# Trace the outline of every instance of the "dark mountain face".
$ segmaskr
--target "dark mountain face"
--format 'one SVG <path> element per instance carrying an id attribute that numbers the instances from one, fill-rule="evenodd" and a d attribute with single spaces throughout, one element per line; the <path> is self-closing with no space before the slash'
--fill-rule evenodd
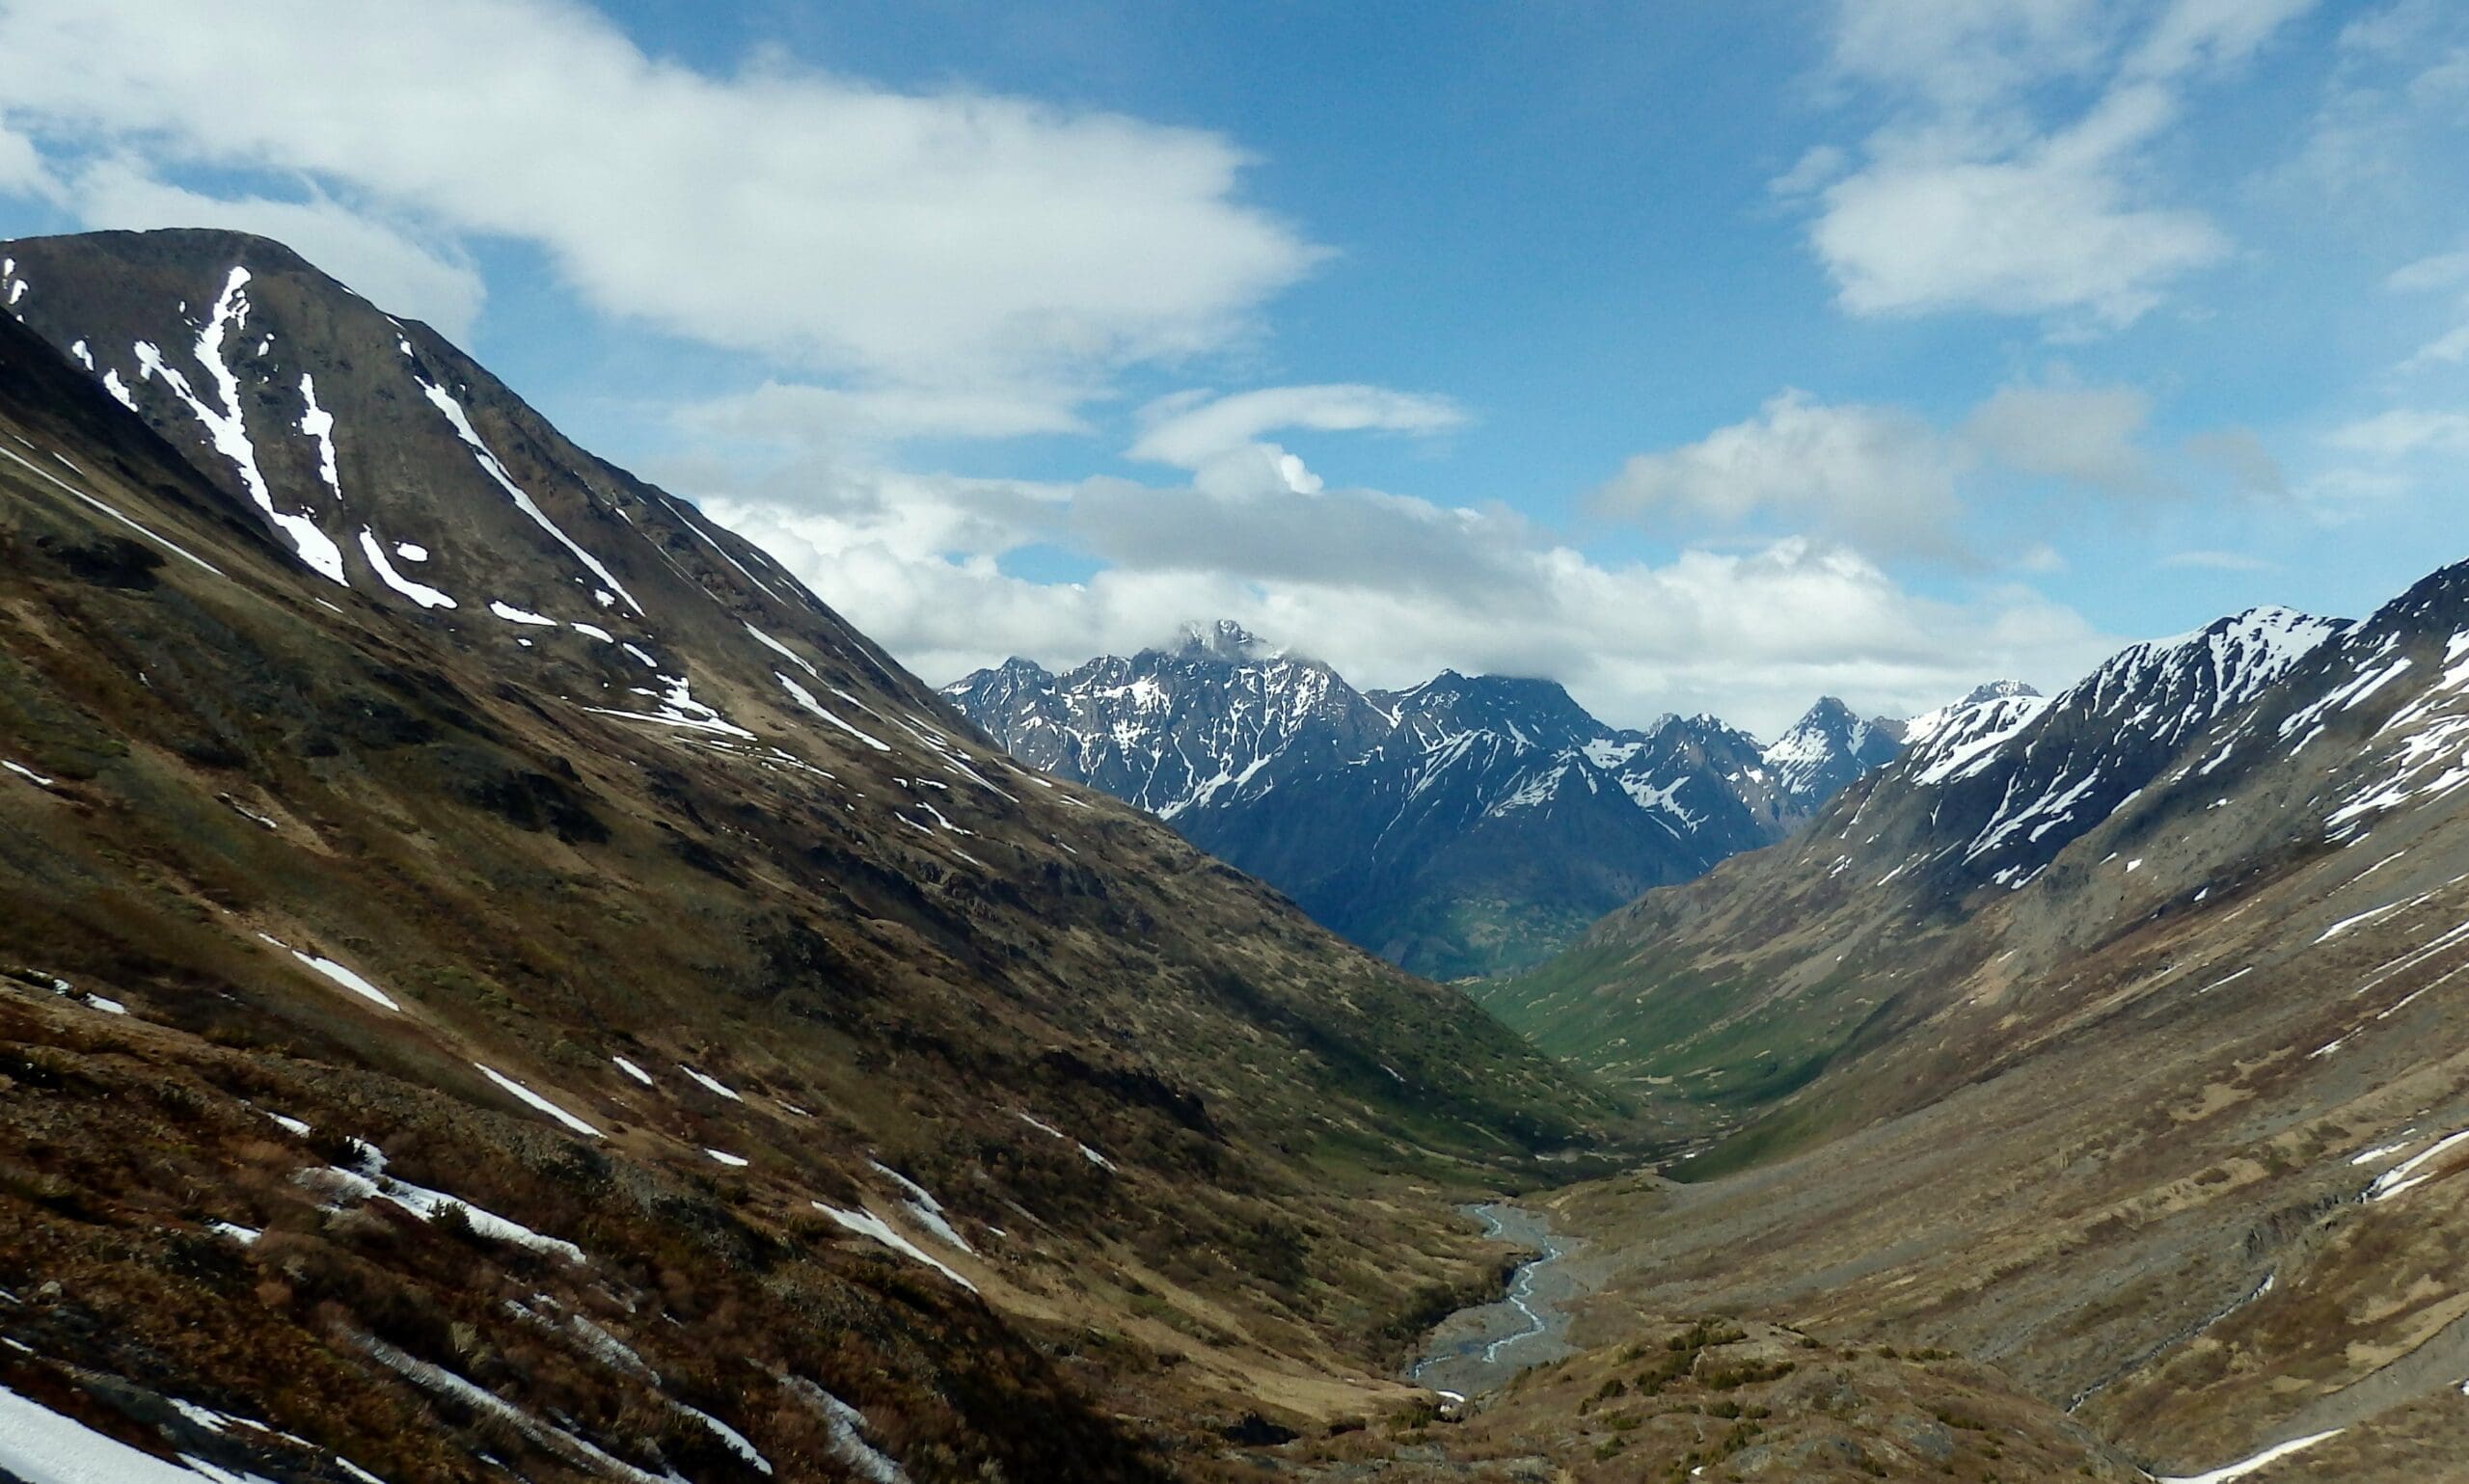
<path id="1" fill-rule="evenodd" d="M 1459 997 L 1354 952 L 1143 815 L 1004 759 L 759 551 L 579 447 L 434 334 L 396 322 L 268 242 L 174 231 L 4 244 L 14 318 L 0 317 L 0 1285 L 12 1293 L 13 1390 L 281 1484 L 335 1477 L 326 1449 L 392 1480 L 472 1477 L 483 1452 L 532 1477 L 1149 1479 L 1289 1379 L 1343 1376 L 1325 1407 L 1379 1407 L 1414 1392 L 1374 1379 L 1432 1285 L 1478 1282 L 1489 1259 L 1450 1221 L 1443 1188 L 1524 1177 L 1607 1110 Z M 262 1418 L 307 1442 L 187 1422 L 164 1396 Z"/>
<path id="2" fill-rule="evenodd" d="M 1895 752 L 1892 735 L 1829 698 L 1771 748 L 1711 717 L 1667 717 L 1642 732 L 1605 727 L 1551 681 L 1446 673 L 1410 690 L 1359 692 L 1323 663 L 1280 653 L 1224 621 L 1163 648 L 1095 660 L 1060 677 L 1019 659 L 945 688 L 944 695 L 1021 760 L 1099 789 L 1163 817 L 1200 847 L 1283 889 L 1319 922 L 1405 967 L 1446 978 L 1530 965 L 1646 887 L 1689 879 L 1728 855 L 1781 838 L 1845 781 Z"/>

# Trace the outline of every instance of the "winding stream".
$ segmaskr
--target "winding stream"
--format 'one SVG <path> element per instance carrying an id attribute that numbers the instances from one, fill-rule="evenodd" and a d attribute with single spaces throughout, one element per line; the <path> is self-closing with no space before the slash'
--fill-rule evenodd
<path id="1" fill-rule="evenodd" d="M 1496 1389 L 1520 1370 L 1573 1353 L 1563 1340 L 1569 1319 L 1562 1307 L 1585 1291 L 1585 1285 L 1562 1260 L 1575 1243 L 1553 1232 L 1548 1220 L 1538 1213 L 1502 1202 L 1464 1206 L 1464 1213 L 1483 1223 L 1486 1237 L 1535 1250 L 1539 1255 L 1517 1267 L 1502 1299 L 1455 1311 L 1432 1330 L 1422 1357 L 1406 1372 L 1407 1380 L 1460 1398 Z"/>

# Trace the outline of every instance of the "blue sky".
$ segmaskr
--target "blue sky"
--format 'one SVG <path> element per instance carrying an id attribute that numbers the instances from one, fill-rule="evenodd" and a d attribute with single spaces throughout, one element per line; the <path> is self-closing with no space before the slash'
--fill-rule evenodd
<path id="1" fill-rule="evenodd" d="M 689 495 L 769 546 L 931 681 L 1015 652 L 1065 662 L 1223 613 L 1384 686 L 1451 666 L 1555 675 L 1611 720 L 1706 708 L 1772 731 L 1823 689 L 1877 711 L 1917 710 L 1997 673 L 2060 684 L 2112 646 L 2264 601 L 2356 614 L 2462 550 L 2458 475 L 2469 435 L 2469 14 L 2430 0 L 1753 0 L 1728 7 L 1072 3 L 607 4 L 450 0 L 417 7 L 0 2 L 0 232 L 212 223 L 280 235 L 384 304 L 438 322 L 587 445 Z"/>

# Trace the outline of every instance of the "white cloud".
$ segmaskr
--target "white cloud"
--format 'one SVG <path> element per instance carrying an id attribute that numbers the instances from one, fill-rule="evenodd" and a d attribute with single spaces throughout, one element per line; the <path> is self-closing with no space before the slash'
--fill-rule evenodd
<path id="1" fill-rule="evenodd" d="M 1796 390 L 1773 397 L 1752 417 L 1686 445 L 1635 455 L 1591 497 L 1597 512 L 1635 520 L 1667 535 L 1736 530 L 1822 533 L 1879 556 L 1975 557 L 1967 528 L 1972 506 L 1989 494 L 2028 520 L 2066 517 L 2076 506 L 2062 501 L 2032 507 L 2021 497 L 2048 493 L 2136 503 L 2205 489 L 2192 475 L 2198 464 L 2230 475 L 2229 494 L 2276 498 L 2289 494 L 2289 482 L 2277 460 L 2251 430 L 2231 425 L 2194 433 L 2172 451 L 2154 446 L 2151 397 L 2138 387 L 2078 383 L 2061 365 L 2043 379 L 2002 386 L 1951 427 L 1940 428 L 1908 410 L 1888 406 L 1822 403 Z M 1997 554 L 2009 566 L 2040 573 L 2063 567 L 2048 547 L 2027 545 Z"/>
<path id="2" fill-rule="evenodd" d="M 2126 7 L 2098 0 L 1841 0 L 1832 67 L 1846 83 L 1885 94 L 1890 115 L 1864 142 L 1862 164 L 1820 193 L 1809 238 L 1849 313 L 1893 315 L 1967 310 L 2048 319 L 2071 333 L 2128 325 L 2155 308 L 2173 282 L 2226 256 L 2229 240 L 2202 212 L 2155 201 L 2149 148 L 2176 124 L 2192 79 L 2247 58 L 2312 0 L 2175 0 L 2138 29 Z M 2060 125 L 2034 118 L 2034 106 L 2053 80 L 2097 87 L 2095 101 Z"/>
<path id="3" fill-rule="evenodd" d="M 2346 424 L 2332 431 L 2329 440 L 2335 447 L 2379 459 L 2396 460 L 2422 453 L 2469 454 L 2469 412 L 2398 408 Z"/>
<path id="4" fill-rule="evenodd" d="M 485 300 L 485 286 L 475 268 L 459 253 L 424 246 L 401 230 L 319 196 L 304 202 L 253 198 L 216 199 L 160 182 L 116 160 L 82 171 L 68 183 L 64 197 L 88 228 L 140 229 L 177 226 L 217 228 L 259 233 L 282 242 L 375 303 L 425 321 L 453 339 L 467 337 Z"/>
<path id="5" fill-rule="evenodd" d="M 1769 189 L 1775 196 L 1788 198 L 1804 196 L 1831 182 L 1839 176 L 1849 165 L 1850 155 L 1836 146 L 1822 144 L 1808 148 L 1789 170 L 1770 180 Z"/>
<path id="6" fill-rule="evenodd" d="M 2117 155 L 2060 135 L 2016 156 L 1989 161 L 1880 161 L 1827 190 L 1811 240 L 1837 284 L 1840 304 L 1856 315 L 1888 315 L 1969 309 L 2022 317 L 2079 311 L 2106 327 L 2129 324 L 2157 304 L 2167 282 L 2224 256 L 2228 244 L 2217 229 L 2194 211 L 2132 207 L 2116 171 Z"/>
<path id="7" fill-rule="evenodd" d="M 1246 156 L 1219 135 L 961 90 L 910 95 L 766 59 L 721 77 L 646 56 L 603 16 L 560 0 L 431 0 L 415 7 L 338 5 L 322 0 L 85 0 L 0 10 L 0 119 L 58 150 L 126 151 L 156 176 L 183 168 L 272 173 L 443 230 L 531 243 L 594 309 L 699 341 L 800 363 L 867 391 L 934 392 L 1016 385 L 1083 389 L 1125 364 L 1208 351 L 1248 331 L 1258 307 L 1323 256 L 1284 223 L 1234 199 Z"/>
<path id="8" fill-rule="evenodd" d="M 1644 520 L 1731 527 L 1774 516 L 1795 529 L 1819 529 L 1879 551 L 1953 551 L 1961 511 L 1957 484 L 1973 464 L 1971 451 L 1908 412 L 1886 407 L 1823 404 L 1795 390 L 1772 397 L 1756 416 L 1676 448 L 1633 456 L 1593 497 L 1599 510 Z"/>
<path id="9" fill-rule="evenodd" d="M 2241 63 L 2266 44 L 2286 24 L 2313 8 L 2317 0 L 2173 0 L 2129 60 L 2128 73 L 2147 77 L 2172 77 L 2204 67 L 2226 67 Z"/>
<path id="10" fill-rule="evenodd" d="M 1213 457 L 1254 442 L 1265 433 L 1292 429 L 1318 431 L 1388 431 L 1426 434 L 1456 428 L 1467 420 L 1464 411 L 1445 397 L 1356 384 L 1275 387 L 1217 397 L 1206 391 L 1188 391 L 1156 400 L 1140 412 L 1141 435 L 1127 452 L 1129 458 L 1196 470 Z"/>
<path id="11" fill-rule="evenodd" d="M 17 194 L 49 197 L 56 193 L 57 187 L 32 140 L 0 124 L 0 194 Z"/>
<path id="12" fill-rule="evenodd" d="M 2386 285 L 2397 291 L 2409 292 L 2441 289 L 2469 282 L 2469 250 L 2434 255 L 2415 260 L 2392 272 L 2386 279 Z"/>
<path id="13" fill-rule="evenodd" d="M 878 472 L 806 471 L 795 481 L 804 499 L 761 492 L 710 501 L 714 515 L 766 546 L 848 616 L 922 674 L 941 681 L 1017 653 L 1056 665 L 1160 641 L 1184 621 L 1225 616 L 1325 658 L 1360 685 L 1397 687 L 1448 667 L 1554 676 L 1608 720 L 1639 723 L 1665 710 L 1711 710 L 1750 728 L 1780 729 L 1820 693 L 1839 693 L 1873 711 L 1911 711 L 1940 703 L 1992 674 L 2063 683 L 2112 646 L 2073 612 L 2021 588 L 1994 588 L 1953 601 L 1916 596 L 1852 551 L 1796 537 L 1739 552 L 1687 551 L 1667 564 L 1598 562 L 1502 512 L 1454 509 L 1378 492 L 1343 489 L 1310 498 L 1260 487 L 1248 498 L 1111 480 L 1030 487 Z M 1086 580 L 1041 582 L 1005 572 L 1004 557 L 1028 546 L 1068 548 L 1094 564 Z"/>
<path id="14" fill-rule="evenodd" d="M 2016 90 L 2051 77 L 2089 71 L 2107 52 L 2114 27 L 2103 0 L 1843 0 L 1837 10 L 1832 50 L 1833 67 L 1844 76 L 1918 94 L 1944 109 L 1959 110 L 1989 106 Z"/>
<path id="15" fill-rule="evenodd" d="M 2421 292 L 2451 289 L 2469 283 L 2469 252 L 2452 252 L 2422 257 L 2389 274 L 2385 286 L 2400 292 Z M 2469 322 L 2462 323 L 2424 344 L 2397 365 L 2402 375 L 2469 361 Z"/>
<path id="16" fill-rule="evenodd" d="M 2463 323 L 2422 346 L 2400 364 L 2398 369 L 2404 373 L 2419 371 L 2441 365 L 2457 364 L 2469 359 L 2469 323 Z"/>

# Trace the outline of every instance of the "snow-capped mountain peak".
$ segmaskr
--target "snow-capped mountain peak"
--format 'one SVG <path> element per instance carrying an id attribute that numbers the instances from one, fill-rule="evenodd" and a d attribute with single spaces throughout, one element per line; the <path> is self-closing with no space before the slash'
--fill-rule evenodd
<path id="1" fill-rule="evenodd" d="M 1793 726 L 1760 754 L 1777 786 L 1809 812 L 1857 777 L 1893 758 L 1900 744 L 1889 724 L 1862 719 L 1839 699 L 1830 696 L 1822 698 Z"/>
<path id="2" fill-rule="evenodd" d="M 1208 622 L 1186 622 L 1163 651 L 1179 659 L 1214 659 L 1231 664 L 1284 658 L 1289 652 L 1262 639 L 1229 618 Z"/>
<path id="3" fill-rule="evenodd" d="M 1091 661 L 1059 676 L 1018 660 L 946 687 L 943 694 L 1023 761 L 1087 783 L 1161 815 L 1202 847 L 1285 889 L 1325 924 L 1409 966 L 1447 975 L 1526 962 L 1645 887 L 1690 878 L 1730 854 L 1780 839 L 1843 784 L 1895 753 L 1893 731 L 1826 700 L 1772 749 L 1714 716 L 1664 716 L 1643 731 L 1608 727 L 1550 679 L 1445 671 L 1404 689 L 1359 691 L 1334 671 L 1223 622 L 1189 627 L 1174 646 Z"/>
<path id="4" fill-rule="evenodd" d="M 1958 891 L 1992 880 L 2017 888 L 2034 879 L 2062 850 L 2146 789 L 2188 743 L 2251 704 L 2320 648 L 2356 628 L 2350 623 L 2266 606 L 2222 619 L 2195 632 L 2128 646 L 2053 699 L 2010 685 L 1912 720 L 1904 730 L 1905 752 L 1847 820 L 1826 826 L 1863 846 L 1881 837 L 1854 832 L 1876 799 L 1901 794 L 1910 801 L 1880 813 L 1928 821 L 1927 829 L 1891 848 L 1906 853 L 1887 871 L 1888 879 L 1921 867 Z"/>

